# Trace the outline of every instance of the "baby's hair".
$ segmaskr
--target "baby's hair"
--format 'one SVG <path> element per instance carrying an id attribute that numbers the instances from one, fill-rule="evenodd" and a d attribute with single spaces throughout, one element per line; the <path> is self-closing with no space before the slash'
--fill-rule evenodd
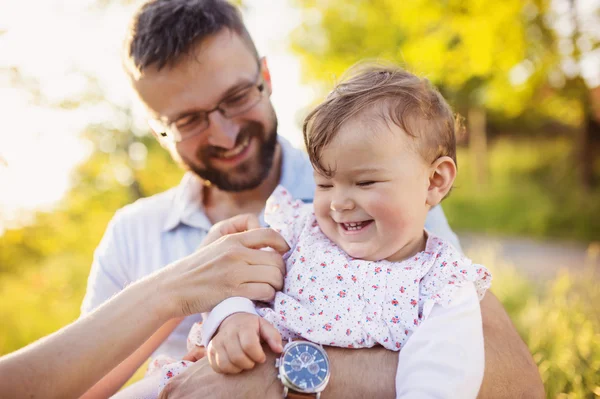
<path id="1" fill-rule="evenodd" d="M 358 116 L 365 116 L 388 123 L 394 123 L 415 140 L 415 147 L 427 161 L 433 162 L 440 157 L 447 156 L 456 161 L 456 132 L 460 127 L 460 119 L 455 117 L 450 107 L 442 96 L 428 81 L 391 64 L 384 65 L 380 63 L 359 63 L 349 69 L 323 102 L 307 115 L 303 125 L 303 132 L 306 148 L 313 167 L 320 173 L 330 177 L 333 172 L 320 162 L 322 151 L 334 138 L 343 124 Z"/>

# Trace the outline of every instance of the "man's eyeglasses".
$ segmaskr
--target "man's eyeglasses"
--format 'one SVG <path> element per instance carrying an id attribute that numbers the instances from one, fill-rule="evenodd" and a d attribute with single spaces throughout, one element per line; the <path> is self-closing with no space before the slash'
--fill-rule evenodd
<path id="1" fill-rule="evenodd" d="M 212 112 L 219 111 L 226 118 L 232 118 L 248 111 L 260 102 L 265 87 L 263 82 L 247 86 L 230 95 L 221 101 L 217 106 L 210 110 L 192 112 L 183 116 L 172 122 L 167 122 L 156 119 L 151 119 L 148 122 L 153 131 L 160 136 L 175 142 L 181 142 L 197 135 L 201 133 L 209 127 L 209 116 Z"/>

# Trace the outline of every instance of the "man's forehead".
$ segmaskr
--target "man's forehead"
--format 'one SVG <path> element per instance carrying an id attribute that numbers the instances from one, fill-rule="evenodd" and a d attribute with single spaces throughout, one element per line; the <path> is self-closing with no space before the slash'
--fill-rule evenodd
<path id="1" fill-rule="evenodd" d="M 169 116 L 190 109 L 200 109 L 213 107 L 227 91 L 239 85 L 247 84 L 256 78 L 258 63 L 256 57 L 238 35 L 228 30 L 224 30 L 204 40 L 178 62 L 173 65 L 160 69 L 150 67 L 137 79 L 133 81 L 134 87 L 151 114 L 155 116 Z"/>

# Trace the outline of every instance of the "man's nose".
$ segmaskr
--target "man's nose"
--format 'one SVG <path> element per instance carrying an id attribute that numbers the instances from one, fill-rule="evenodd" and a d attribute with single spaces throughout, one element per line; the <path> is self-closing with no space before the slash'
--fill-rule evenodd
<path id="1" fill-rule="evenodd" d="M 228 150 L 234 148 L 240 129 L 239 125 L 231 120 L 224 117 L 218 110 L 209 115 L 208 141 L 210 145 L 223 148 Z"/>

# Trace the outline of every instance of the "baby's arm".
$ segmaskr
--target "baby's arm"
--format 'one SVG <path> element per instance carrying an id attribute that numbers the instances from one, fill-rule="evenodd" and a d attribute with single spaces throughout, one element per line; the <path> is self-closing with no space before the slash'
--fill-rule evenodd
<path id="1" fill-rule="evenodd" d="M 450 306 L 435 305 L 428 317 L 410 338 L 400 353 L 396 378 L 396 398 L 476 398 L 483 378 L 484 366 L 484 347 L 481 314 L 478 296 L 473 284 L 465 284 L 456 293 Z"/>

